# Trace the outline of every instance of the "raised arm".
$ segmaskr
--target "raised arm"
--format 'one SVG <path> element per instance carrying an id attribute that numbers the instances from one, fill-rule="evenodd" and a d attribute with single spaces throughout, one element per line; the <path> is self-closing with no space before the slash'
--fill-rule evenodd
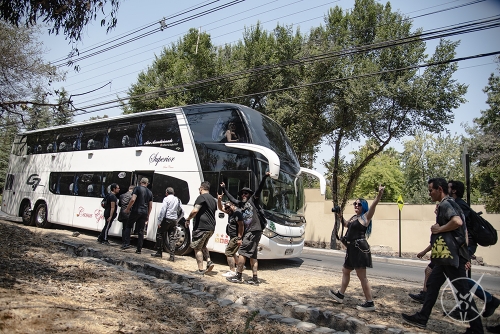
<path id="1" fill-rule="evenodd" d="M 376 207 L 380 200 L 383 194 L 385 187 L 386 186 L 379 185 L 379 190 L 377 195 L 369 209 L 366 215 L 367 221 L 368 222 L 371 220 L 375 212 Z"/>
<path id="2" fill-rule="evenodd" d="M 239 203 L 239 201 L 230 194 L 225 187 L 225 185 L 223 181 L 220 185 L 224 193 L 231 202 L 238 205 Z"/>
<path id="3" fill-rule="evenodd" d="M 270 176 L 270 172 L 266 172 L 266 173 L 262 179 L 257 190 L 255 191 L 254 196 L 255 198 L 259 198 L 265 184 L 266 179 Z"/>

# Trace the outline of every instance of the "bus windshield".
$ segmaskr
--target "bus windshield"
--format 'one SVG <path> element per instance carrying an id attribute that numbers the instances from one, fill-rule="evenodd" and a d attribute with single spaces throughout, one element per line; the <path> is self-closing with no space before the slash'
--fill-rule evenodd
<path id="1" fill-rule="evenodd" d="M 264 209 L 278 216 L 292 221 L 297 220 L 301 221 L 304 215 L 304 191 L 302 178 L 297 178 L 287 173 L 280 172 L 279 178 L 275 180 L 268 178 L 263 188 L 261 196 L 261 200 Z"/>
<path id="2" fill-rule="evenodd" d="M 249 126 L 249 131 L 251 135 L 253 143 L 259 145 L 269 148 L 276 152 L 282 162 L 282 168 L 293 174 L 297 174 L 300 168 L 300 164 L 291 144 L 288 139 L 286 134 L 282 128 L 278 124 L 268 117 L 252 109 L 241 106 L 241 110 L 245 116 Z"/>

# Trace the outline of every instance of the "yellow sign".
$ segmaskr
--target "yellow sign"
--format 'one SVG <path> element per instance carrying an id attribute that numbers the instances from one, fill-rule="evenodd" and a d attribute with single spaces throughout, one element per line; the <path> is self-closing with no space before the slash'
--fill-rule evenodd
<path id="1" fill-rule="evenodd" d="M 403 206 L 404 204 L 403 199 L 401 195 L 400 194 L 397 200 L 397 203 L 400 211 L 402 211 Z"/>

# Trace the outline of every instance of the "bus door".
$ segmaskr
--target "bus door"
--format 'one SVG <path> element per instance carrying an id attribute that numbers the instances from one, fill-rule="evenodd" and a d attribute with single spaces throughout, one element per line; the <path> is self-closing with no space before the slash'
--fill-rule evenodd
<path id="1" fill-rule="evenodd" d="M 117 170 L 119 171 L 107 172 L 102 173 L 102 183 L 101 187 L 99 191 L 100 192 L 97 204 L 100 210 L 104 213 L 104 209 L 100 206 L 100 202 L 105 195 L 109 194 L 110 190 L 110 184 L 115 183 L 119 186 L 120 190 L 116 197 L 119 199 L 121 195 L 127 192 L 130 185 L 134 185 L 134 181 L 135 173 L 131 171 Z M 117 220 L 120 209 L 121 208 L 117 207 L 117 216 L 113 222 L 109 231 L 109 234 L 115 236 L 122 236 L 123 223 Z M 99 221 L 98 230 L 101 231 L 105 223 L 104 218 Z"/>
<path id="2" fill-rule="evenodd" d="M 48 203 L 48 221 L 52 223 L 71 226 L 73 224 L 74 220 L 79 218 L 86 221 L 87 221 L 90 226 L 95 220 L 93 207 L 87 207 L 83 205 L 76 205 L 74 193 L 75 189 L 75 172 L 51 172 L 49 178 L 49 190 L 52 194 Z"/>
<path id="3" fill-rule="evenodd" d="M 18 206 L 19 202 L 14 199 L 16 193 L 15 188 L 15 184 L 16 178 L 14 174 L 7 174 L 6 181 L 5 179 L 5 184 L 2 197 L 2 203 L 1 210 L 8 214 L 17 216 L 18 212 Z"/>
<path id="4" fill-rule="evenodd" d="M 251 171 L 222 171 L 219 176 L 219 180 L 217 184 L 224 182 L 227 190 L 233 197 L 238 198 L 238 191 L 244 187 L 248 187 L 255 190 L 250 182 L 251 180 Z M 218 210 L 216 212 L 216 229 L 213 236 L 209 241 L 207 247 L 217 252 L 224 253 L 226 246 L 229 241 L 229 237 L 226 232 L 226 228 L 228 221 L 228 215 Z M 228 200 L 225 195 L 222 201 L 226 201 Z M 218 193 L 222 193 L 222 189 L 218 189 Z"/>

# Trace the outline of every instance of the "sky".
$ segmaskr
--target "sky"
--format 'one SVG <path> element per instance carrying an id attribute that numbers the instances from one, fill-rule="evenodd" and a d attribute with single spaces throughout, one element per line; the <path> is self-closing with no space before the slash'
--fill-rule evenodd
<path id="1" fill-rule="evenodd" d="M 148 35 L 78 62 L 81 71 L 75 72 L 72 67 L 62 66 L 61 70 L 67 71 L 65 82 L 52 83 L 55 89 L 63 87 L 73 96 L 74 106 L 88 111 L 75 117 L 75 121 L 83 121 L 92 116 L 113 116 L 121 114 L 122 110 L 118 108 L 104 109 L 109 106 L 94 106 L 126 95 L 126 91 L 137 79 L 138 74 L 146 69 L 161 52 L 163 48 L 179 40 L 192 27 L 210 34 L 214 46 L 234 43 L 241 39 L 244 31 L 260 21 L 264 29 L 271 31 L 277 24 L 291 26 L 306 35 L 312 27 L 321 25 L 329 9 L 338 6 L 345 10 L 353 8 L 354 0 L 329 1 L 325 0 L 235 0 L 202 1 L 198 0 L 172 1 L 156 0 L 121 0 L 117 16 L 117 27 L 108 34 L 97 20 L 86 27 L 77 46 L 82 57 L 102 49 L 100 45 L 112 46 L 138 35 L 132 33 L 143 27 L 140 33 L 153 32 Z M 413 29 L 420 28 L 426 31 L 478 19 L 485 19 L 500 14 L 500 0 L 418 0 L 390 0 L 393 11 L 398 11 L 413 19 Z M 463 134 L 463 124 L 473 125 L 473 118 L 481 116 L 480 111 L 487 108 L 486 95 L 483 90 L 491 73 L 496 71 L 498 64 L 494 62 L 494 56 L 458 62 L 459 69 L 454 75 L 454 79 L 468 86 L 467 101 L 454 111 L 454 121 L 447 129 L 453 134 Z M 491 52 L 500 51 L 500 27 L 449 37 L 452 41 L 461 40 L 456 57 L 464 57 Z M 45 60 L 58 65 L 70 53 L 72 45 L 62 36 L 44 34 L 41 39 L 47 51 Z M 326 171 L 322 162 L 330 159 L 334 151 L 327 145 L 323 143 L 313 168 L 322 173 Z M 349 156 L 349 152 L 356 151 L 360 146 L 360 142 L 353 142 L 343 149 L 342 155 Z M 438 41 L 427 42 L 427 54 L 432 55 Z M 219 6 L 225 7 L 194 18 L 188 17 Z M 390 145 L 402 152 L 402 141 Z M 164 30 L 158 29 L 163 18 L 168 25 Z M 377 2 L 385 4 L 386 0 Z"/>

